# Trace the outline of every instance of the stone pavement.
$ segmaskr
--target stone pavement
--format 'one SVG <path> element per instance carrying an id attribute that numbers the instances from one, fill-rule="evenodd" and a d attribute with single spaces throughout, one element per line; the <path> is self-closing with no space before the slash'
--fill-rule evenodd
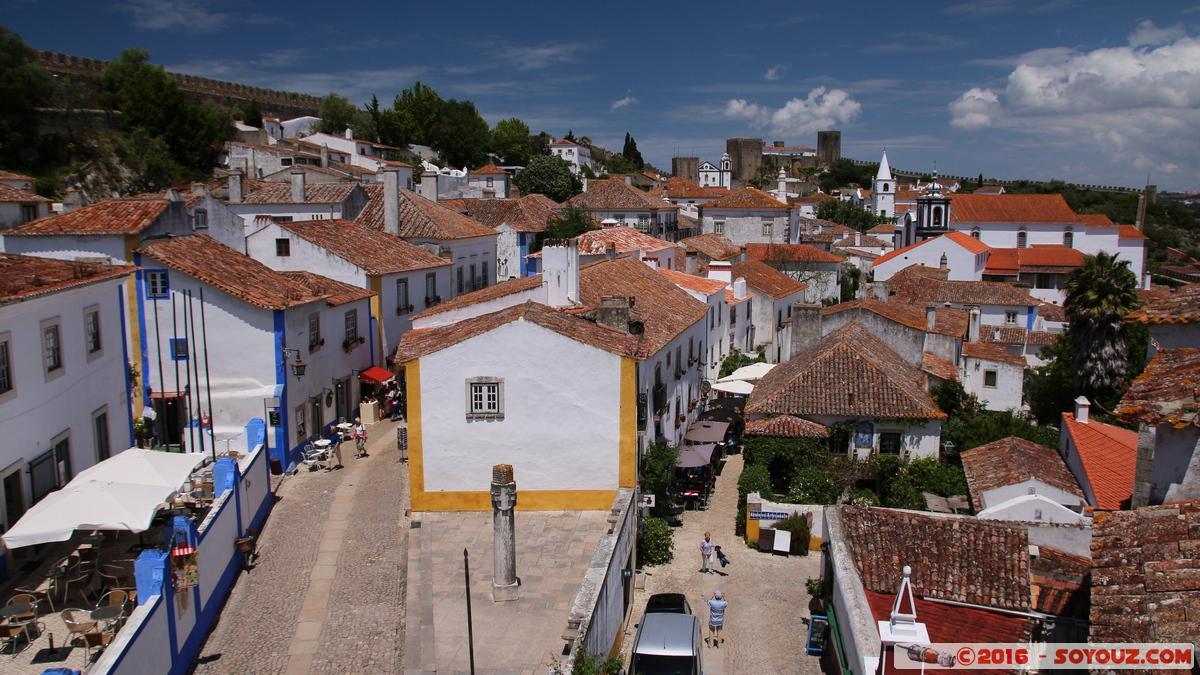
<path id="1" fill-rule="evenodd" d="M 467 673 L 469 668 L 463 550 L 470 550 L 475 672 L 502 675 L 544 675 L 560 655 L 553 650 L 565 644 L 561 636 L 601 536 L 609 530 L 608 511 L 518 511 L 515 515 L 516 565 L 521 584 L 519 601 L 493 602 L 493 529 L 491 512 L 438 512 L 414 514 L 409 547 L 410 572 L 405 673 L 409 675 Z"/>
<path id="2" fill-rule="evenodd" d="M 674 529 L 674 559 L 669 565 L 647 568 L 646 589 L 635 591 L 634 604 L 622 647 L 622 657 L 627 667 L 637 628 L 648 596 L 658 592 L 685 592 L 694 614 L 700 617 L 707 637 L 707 601 L 715 589 L 721 589 L 729 602 L 725 617 L 724 642 L 719 648 L 704 647 L 704 670 L 707 675 L 754 675 L 762 673 L 785 675 L 818 675 L 821 671 L 819 659 L 805 654 L 809 597 L 805 585 L 806 578 L 820 576 L 820 554 L 814 551 L 808 556 L 777 556 L 749 549 L 734 532 L 737 501 L 737 481 L 743 466 L 742 455 L 729 456 L 707 510 L 684 512 L 682 527 Z M 721 570 L 725 575 L 699 573 L 701 562 L 699 544 L 707 530 L 731 562 Z"/>
<path id="3" fill-rule="evenodd" d="M 282 478 L 276 493 L 278 500 L 266 522 L 258 544 L 259 559 L 252 570 L 241 574 L 214 630 L 203 645 L 194 671 L 195 675 L 297 675 L 311 673 L 396 673 L 402 670 L 403 655 L 408 493 L 407 465 L 400 462 L 395 441 L 397 424 L 386 420 L 369 427 L 368 458 L 355 459 L 352 442 L 343 445 L 344 470 L 301 472 Z"/>

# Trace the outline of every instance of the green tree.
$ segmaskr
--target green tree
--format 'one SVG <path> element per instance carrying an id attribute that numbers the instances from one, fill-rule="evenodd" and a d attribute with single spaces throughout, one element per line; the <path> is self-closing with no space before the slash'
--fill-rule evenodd
<path id="1" fill-rule="evenodd" d="M 643 170 L 645 163 L 641 154 L 633 137 L 627 132 L 621 154 L 639 171 Z"/>
<path id="2" fill-rule="evenodd" d="M 256 100 L 251 100 L 245 107 L 242 112 L 242 123 L 246 125 L 262 129 L 264 124 L 262 114 L 259 106 Z"/>
<path id="3" fill-rule="evenodd" d="M 1128 269 L 1129 262 L 1103 251 L 1095 255 L 1085 255 L 1083 265 L 1068 273 L 1064 286 L 1066 297 L 1064 303 L 1071 333 L 1071 366 L 1076 388 L 1093 394 L 1116 387 L 1126 378 L 1129 346 L 1124 317 L 1138 306 L 1136 275 Z"/>
<path id="4" fill-rule="evenodd" d="M 506 164 L 524 166 L 534 154 L 529 126 L 516 117 L 498 121 L 492 133 L 492 152 L 500 156 Z"/>
<path id="5" fill-rule="evenodd" d="M 0 163 L 7 167 L 30 166 L 36 158 L 36 150 L 38 135 L 37 107 L 44 106 L 50 101 L 54 88 L 54 82 L 50 74 L 35 63 L 36 50 L 26 45 L 18 34 L 0 25 Z"/>
<path id="6" fill-rule="evenodd" d="M 641 477 L 643 481 L 642 488 L 643 494 L 652 494 L 657 496 L 656 503 L 652 510 L 653 515 L 662 515 L 669 506 L 668 494 L 673 488 L 676 482 L 676 466 L 679 454 L 679 448 L 665 443 L 654 443 L 647 449 L 642 462 Z"/>
<path id="7" fill-rule="evenodd" d="M 850 227 L 863 233 L 879 224 L 892 221 L 890 219 L 874 215 L 869 211 L 848 201 L 834 200 L 825 200 L 819 204 L 816 213 L 817 217 Z"/>
<path id="8" fill-rule="evenodd" d="M 583 209 L 571 207 L 566 207 L 559 213 L 548 220 L 545 235 L 546 239 L 560 240 L 574 238 L 587 231 L 600 229 L 595 223 L 591 213 Z"/>
<path id="9" fill-rule="evenodd" d="M 477 167 L 484 164 L 487 151 L 491 144 L 491 130 L 472 102 L 449 99 L 443 107 L 442 116 L 435 128 L 431 147 L 438 152 L 444 165 L 458 167 Z"/>
<path id="10" fill-rule="evenodd" d="M 601 160 L 607 172 L 611 174 L 619 174 L 634 173 L 639 170 L 636 164 L 632 162 L 622 154 L 613 154 Z"/>
<path id="11" fill-rule="evenodd" d="M 354 123 L 357 109 L 348 99 L 335 93 L 331 93 L 322 98 L 319 110 L 319 116 L 322 120 L 320 130 L 325 133 L 334 134 L 341 134 Z"/>
<path id="12" fill-rule="evenodd" d="M 515 176 L 514 181 L 522 196 L 534 193 L 539 193 L 561 204 L 582 191 L 582 180 L 571 171 L 570 165 L 563 158 L 543 155 L 531 158 L 526 167 Z"/>
<path id="13" fill-rule="evenodd" d="M 433 89 L 417 81 L 411 88 L 403 90 L 394 100 L 393 109 L 400 113 L 400 122 L 404 127 L 410 143 L 432 146 L 433 142 L 436 137 L 436 128 L 443 114 L 445 102 Z"/>
<path id="14" fill-rule="evenodd" d="M 735 350 L 722 362 L 718 377 L 725 377 L 731 374 L 737 369 L 747 365 L 766 361 L 765 352 L 761 351 L 753 355 L 745 354 Z"/>
<path id="15" fill-rule="evenodd" d="M 573 130 L 569 130 L 566 136 L 564 136 L 564 140 L 574 143 L 576 139 L 573 133 Z"/>

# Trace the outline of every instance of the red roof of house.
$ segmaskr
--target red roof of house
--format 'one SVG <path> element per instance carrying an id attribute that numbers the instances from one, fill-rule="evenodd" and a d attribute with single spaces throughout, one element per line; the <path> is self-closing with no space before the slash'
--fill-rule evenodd
<path id="1" fill-rule="evenodd" d="M 401 188 L 399 192 L 399 236 L 405 238 L 450 240 L 483 236 L 495 236 L 496 232 L 472 219 L 405 189 Z M 382 211 L 382 187 L 381 185 L 378 197 Z M 362 223 L 367 210 L 365 208 L 357 222 Z M 373 219 L 368 227 L 376 227 Z M 372 194 L 372 205 L 377 198 Z M 382 227 L 382 216 L 378 222 Z"/>
<path id="2" fill-rule="evenodd" d="M 1067 269 L 1082 266 L 1084 255 L 1080 250 L 1056 245 L 1048 245 L 1025 248 L 992 248 L 984 274 L 1013 275 L 1024 272 L 1066 273 Z"/>
<path id="3" fill-rule="evenodd" d="M 745 435 L 794 438 L 803 437 L 829 437 L 829 431 L 827 427 L 821 424 L 804 419 L 789 415 L 780 415 L 773 417 L 750 421 L 745 424 Z"/>
<path id="4" fill-rule="evenodd" d="M 844 260 L 838 256 L 810 245 L 802 244 L 771 244 L 747 243 L 745 248 L 748 259 L 764 262 L 799 262 L 822 263 L 840 263 Z"/>
<path id="5" fill-rule="evenodd" d="M 58 291 L 90 284 L 106 280 L 124 277 L 137 269 L 131 266 L 116 266 L 104 264 L 67 261 L 0 252 L 0 305 L 7 305 L 47 295 Z"/>
<path id="6" fill-rule="evenodd" d="M 577 237 L 580 256 L 604 254 L 609 244 L 614 244 L 618 253 L 638 251 L 648 254 L 677 246 L 678 245 L 643 233 L 636 228 L 625 226 L 617 226 L 584 232 Z"/>
<path id="7" fill-rule="evenodd" d="M 747 408 L 749 412 L 790 414 L 800 416 L 844 416 L 864 418 L 882 418 L 939 419 L 945 417 L 926 391 L 926 376 L 853 320 L 844 327 L 828 335 L 810 349 L 777 366 L 764 376 L 751 394 Z"/>
<path id="8" fill-rule="evenodd" d="M 1188 284 L 1166 298 L 1151 303 L 1129 314 L 1125 319 L 1130 322 L 1161 324 L 1180 323 L 1192 323 L 1200 321 L 1200 283 Z"/>
<path id="9" fill-rule="evenodd" d="M 317 183 L 305 185 L 305 203 L 312 204 L 333 204 L 345 202 L 354 190 L 359 187 L 358 183 L 336 182 L 332 183 Z M 243 203 L 248 204 L 289 204 L 293 202 L 290 182 L 269 183 L 263 188 L 247 194 L 244 198 Z"/>
<path id="10" fill-rule="evenodd" d="M 26 180 L 33 181 L 33 177 L 2 170 L 0 170 L 0 180 Z"/>
<path id="11" fill-rule="evenodd" d="M 695 250 L 713 260 L 724 261 L 742 254 L 742 248 L 725 238 L 714 233 L 708 233 L 684 239 L 679 242 L 687 247 Z M 681 214 L 680 218 L 685 217 Z"/>
<path id="12" fill-rule="evenodd" d="M 1087 424 L 1078 423 L 1073 413 L 1063 413 L 1064 430 L 1068 433 L 1077 450 L 1098 509 L 1105 510 L 1118 510 L 1127 508 L 1133 489 L 1137 450 L 1138 433 L 1089 419 Z"/>
<path id="13" fill-rule="evenodd" d="M 794 205 L 811 204 L 818 204 L 825 201 L 836 200 L 837 198 L 824 193 L 817 193 L 809 196 L 800 197 L 789 200 L 789 203 Z"/>
<path id="14" fill-rule="evenodd" d="M 448 311 L 458 309 L 524 292 L 528 292 L 541 287 L 543 277 L 539 274 L 502 281 L 490 286 L 449 299 L 417 314 L 413 318 L 422 318 Z"/>
<path id="15" fill-rule="evenodd" d="M 169 202 L 165 200 L 119 199 L 105 201 L 79 208 L 65 213 L 53 215 L 31 221 L 5 232 L 6 236 L 125 234 L 136 234 L 150 225 L 168 208 Z"/>
<path id="16" fill-rule="evenodd" d="M 1028 365 L 1025 357 L 1012 354 L 1011 355 L 1003 345 L 992 343 L 968 343 L 963 344 L 962 353 L 964 357 L 976 358 L 990 361 L 1007 363 L 1024 367 Z"/>
<path id="17" fill-rule="evenodd" d="M 1119 231 L 1118 238 L 1121 239 L 1144 240 L 1149 238 L 1145 234 L 1132 225 L 1118 225 Z"/>
<path id="18" fill-rule="evenodd" d="M 834 242 L 834 245 L 843 248 L 851 247 L 866 248 L 888 248 L 888 243 L 873 236 L 865 235 L 860 236 L 856 244 L 854 235 L 850 235 L 843 239 Z"/>
<path id="19" fill-rule="evenodd" d="M 1023 345 L 1046 346 L 1056 343 L 1061 334 L 1047 331 L 1034 331 L 1018 326 L 997 326 L 985 325 L 980 327 L 980 341 L 986 343 L 995 343 L 1005 345 Z"/>
<path id="20" fill-rule="evenodd" d="M 1009 284 L 1001 282 L 977 281 L 936 281 L 923 274 L 919 266 L 912 266 L 895 274 L 886 282 L 890 291 L 901 298 L 919 302 L 951 303 L 965 305 L 985 305 L 1027 307 L 1035 307 L 1040 305 L 1040 301 Z"/>
<path id="21" fill-rule="evenodd" d="M 545 232 L 548 221 L 560 214 L 561 205 L 538 193 L 532 193 L 518 199 L 457 199 L 463 213 L 488 228 L 495 230 L 505 224 L 518 232 L 533 233 Z M 440 203 L 450 207 L 448 200 Z M 595 223 L 599 226 L 598 218 Z"/>
<path id="22" fill-rule="evenodd" d="M 380 275 L 418 269 L 451 265 L 452 261 L 441 258 L 402 239 L 341 219 L 277 222 L 279 227 L 361 268 L 371 275 Z"/>
<path id="23" fill-rule="evenodd" d="M 1106 214 L 1078 214 L 1078 218 L 1089 227 L 1118 227 Z"/>
<path id="24" fill-rule="evenodd" d="M 908 252 L 926 244 L 945 238 L 959 245 L 971 253 L 976 255 L 988 251 L 989 247 L 968 234 L 953 230 L 945 234 L 919 242 L 903 248 L 891 251 L 876 260 L 874 264 L 876 266 L 901 256 Z"/>
<path id="25" fill-rule="evenodd" d="M 1031 480 L 1037 480 L 1082 498 L 1084 494 L 1079 485 L 1056 450 L 1016 437 L 1012 436 L 963 452 L 961 458 L 974 507 L 977 511 L 983 508 L 983 493 L 1003 487 L 1019 484 Z"/>
<path id="26" fill-rule="evenodd" d="M 1178 429 L 1189 425 L 1200 426 L 1200 367 L 1200 348 L 1177 348 L 1172 349 L 1160 349 L 1151 360 L 1142 374 L 1137 377 L 1126 391 L 1116 410 L 1121 419 L 1128 422 L 1138 421 L 1151 425 L 1169 424 Z"/>
<path id="27" fill-rule="evenodd" d="M 733 278 L 744 278 L 748 286 L 756 292 L 765 294 L 776 300 L 798 293 L 806 289 L 807 285 L 787 275 L 764 263 L 757 261 L 747 260 L 731 264 Z"/>
<path id="28" fill-rule="evenodd" d="M 895 298 L 890 302 L 883 302 L 872 298 L 865 300 L 853 300 L 822 308 L 822 314 L 826 316 L 857 309 L 864 310 L 917 330 L 929 330 L 925 306 Z M 935 310 L 935 323 L 932 332 L 953 337 L 962 337 L 968 332 L 969 316 L 966 311 L 938 306 Z"/>
<path id="29" fill-rule="evenodd" d="M 645 192 L 629 185 L 619 178 L 611 178 L 607 180 L 588 180 L 586 191 L 569 199 L 564 206 L 600 211 L 609 210 L 624 211 L 678 209 L 675 205 L 650 196 Z"/>
<path id="30" fill-rule="evenodd" d="M 1002 194 L 1004 190 L 1004 186 L 994 185 L 986 185 L 975 189 L 973 194 L 980 194 L 995 195 Z"/>
<path id="31" fill-rule="evenodd" d="M 682 178 L 673 178 L 664 185 L 649 191 L 649 195 L 661 198 L 665 190 L 669 199 L 714 199 L 720 196 L 716 193 Z"/>
<path id="32" fill-rule="evenodd" d="M 722 281 L 662 268 L 657 271 L 672 282 L 682 288 L 710 296 L 723 290 L 728 286 L 727 282 Z"/>
<path id="33" fill-rule="evenodd" d="M 707 316 L 709 308 L 708 304 L 697 299 L 642 262 L 632 257 L 624 256 L 612 261 L 606 260 L 583 266 L 580 271 L 580 301 L 586 307 L 598 307 L 602 297 L 620 296 L 636 298 L 636 303 L 630 310 L 630 319 L 642 321 L 645 330 L 642 343 L 646 354 L 652 354 L 663 348 L 679 334 Z"/>
<path id="34" fill-rule="evenodd" d="M 754 297 L 756 294 L 748 290 L 743 298 L 739 299 L 737 298 L 732 288 L 727 288 L 725 291 L 725 301 L 727 305 L 736 305 L 747 301 Z"/>
<path id="35" fill-rule="evenodd" d="M 1080 223 L 1080 218 L 1068 205 L 1061 194 L 1004 194 L 998 195 L 954 194 L 951 197 L 951 222 L 980 222 L 984 223 L 999 222 L 1022 223 Z"/>
<path id="36" fill-rule="evenodd" d="M 488 164 L 478 169 L 471 171 L 470 174 L 475 175 L 507 175 L 507 172 L 493 164 Z"/>
<path id="37" fill-rule="evenodd" d="M 893 224 L 881 224 L 872 228 L 867 231 L 868 234 L 881 234 L 894 235 L 896 225 Z"/>
<path id="38" fill-rule="evenodd" d="M 922 369 L 927 373 L 942 380 L 953 381 L 960 381 L 958 368 L 950 362 L 928 353 L 924 353 L 923 359 Z"/>
<path id="39" fill-rule="evenodd" d="M 0 183 L 0 202 L 9 203 L 50 203 L 53 201 L 46 198 L 24 190 L 17 188 L 6 183 Z"/>
<path id="40" fill-rule="evenodd" d="M 748 187 L 737 192 L 723 196 L 715 200 L 699 206 L 701 213 L 721 209 L 786 209 L 790 207 L 762 191 L 752 187 Z"/>
<path id="41" fill-rule="evenodd" d="M 375 296 L 376 292 L 306 271 L 286 271 L 281 273 L 289 279 L 306 288 L 315 295 L 325 295 L 328 306 L 338 306 L 358 300 L 369 298 Z"/>

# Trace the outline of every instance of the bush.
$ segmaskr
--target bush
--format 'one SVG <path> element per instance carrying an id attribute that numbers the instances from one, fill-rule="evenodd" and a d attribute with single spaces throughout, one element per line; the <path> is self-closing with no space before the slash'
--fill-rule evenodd
<path id="1" fill-rule="evenodd" d="M 823 596 L 823 581 L 818 578 L 808 578 L 806 581 L 806 590 L 809 595 L 814 598 L 819 599 Z"/>
<path id="2" fill-rule="evenodd" d="M 804 467 L 796 471 L 791 482 L 791 488 L 786 499 L 792 503 L 826 505 L 836 503 L 839 493 L 838 489 L 829 473 L 826 469 L 815 467 Z"/>
<path id="3" fill-rule="evenodd" d="M 642 564 L 650 566 L 668 564 L 673 558 L 673 535 L 669 525 L 662 518 L 647 518 L 644 522 L 643 536 L 639 543 L 638 558 Z"/>
<path id="4" fill-rule="evenodd" d="M 969 494 L 969 490 L 965 477 L 964 470 L 959 466 L 953 465 L 935 458 L 922 458 L 911 461 L 906 468 L 915 486 L 921 491 L 934 493 L 945 497 Z"/>
<path id="5" fill-rule="evenodd" d="M 857 506 L 879 506 L 879 498 L 874 491 L 867 489 L 851 489 L 846 492 L 841 500 L 842 503 Z"/>
<path id="6" fill-rule="evenodd" d="M 791 532 L 789 553 L 795 555 L 808 555 L 810 538 L 810 530 L 806 514 L 794 514 L 788 518 L 775 523 L 771 529 Z"/>
<path id="7" fill-rule="evenodd" d="M 766 466 L 756 464 L 744 468 L 738 480 L 739 496 L 743 502 L 748 494 L 757 492 L 766 499 L 773 496 L 771 485 L 770 475 Z"/>
<path id="8" fill-rule="evenodd" d="M 670 505 L 668 494 L 674 486 L 676 479 L 676 467 L 679 451 L 677 447 L 661 443 L 655 443 L 648 448 L 643 459 L 641 475 L 644 481 L 642 488 L 643 494 L 656 494 L 656 506 L 651 510 L 651 514 L 658 516 L 663 514 Z"/>
<path id="9" fill-rule="evenodd" d="M 600 654 L 590 654 L 585 647 L 581 647 L 575 658 L 569 675 L 617 675 L 623 665 L 618 657 L 611 657 L 605 658 Z M 556 663 L 550 671 L 555 675 L 568 675 L 562 669 L 561 664 Z"/>

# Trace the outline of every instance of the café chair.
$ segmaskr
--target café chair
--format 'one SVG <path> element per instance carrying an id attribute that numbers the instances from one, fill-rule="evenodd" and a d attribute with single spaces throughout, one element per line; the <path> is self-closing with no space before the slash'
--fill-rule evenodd
<path id="1" fill-rule="evenodd" d="M 49 604 L 51 612 L 56 611 L 53 604 L 52 595 L 50 588 L 29 589 L 17 587 L 13 591 L 35 598 L 31 603 L 37 605 L 41 600 L 45 600 Z"/>
<path id="2" fill-rule="evenodd" d="M 69 631 L 71 641 L 78 635 L 82 635 L 95 630 L 97 622 L 85 619 L 90 612 L 80 609 L 66 609 L 61 612 L 61 616 Z"/>
<path id="3" fill-rule="evenodd" d="M 111 641 L 114 636 L 112 632 L 89 631 L 84 633 L 86 656 L 85 663 L 91 662 L 94 649 L 97 656 L 103 651 Z"/>

